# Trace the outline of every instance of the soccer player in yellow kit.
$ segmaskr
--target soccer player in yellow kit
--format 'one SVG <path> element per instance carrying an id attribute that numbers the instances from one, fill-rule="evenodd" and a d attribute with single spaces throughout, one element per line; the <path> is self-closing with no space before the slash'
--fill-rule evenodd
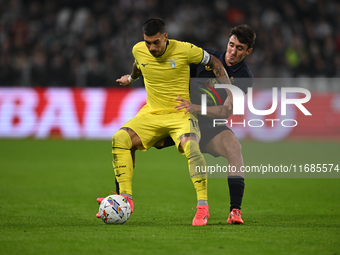
<path id="1" fill-rule="evenodd" d="M 227 73 L 222 64 L 217 58 L 207 53 L 201 48 L 189 43 L 168 39 L 165 24 L 161 19 L 154 18 L 146 21 L 143 26 L 144 42 L 137 43 L 133 48 L 132 52 L 135 60 L 131 74 L 122 76 L 117 82 L 123 86 L 128 86 L 143 74 L 147 97 L 147 103 L 138 113 L 135 117 L 122 126 L 120 130 L 113 135 L 112 142 L 113 166 L 120 189 L 118 193 L 128 199 L 133 212 L 132 189 L 133 165 L 133 152 L 134 148 L 144 151 L 148 150 L 157 141 L 170 135 L 174 141 L 179 152 L 187 157 L 191 179 L 195 187 L 198 201 L 196 214 L 191 225 L 206 225 L 209 217 L 209 209 L 207 201 L 207 180 L 204 174 L 195 172 L 195 166 L 205 166 L 205 160 L 199 149 L 200 132 L 198 126 L 196 116 L 185 114 L 185 109 L 179 111 L 174 108 L 178 103 L 175 99 L 179 97 L 189 101 L 189 80 L 190 72 L 189 63 L 208 65 L 213 70 L 217 78 L 225 78 L 229 81 Z"/>

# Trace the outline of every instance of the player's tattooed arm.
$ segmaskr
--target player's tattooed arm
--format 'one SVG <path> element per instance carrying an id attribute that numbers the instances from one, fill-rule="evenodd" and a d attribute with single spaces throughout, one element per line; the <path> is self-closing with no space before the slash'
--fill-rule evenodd
<path id="1" fill-rule="evenodd" d="M 233 98 L 232 94 L 230 90 L 226 89 L 228 96 L 226 100 L 222 106 L 213 106 L 207 107 L 207 117 L 218 118 L 227 118 L 231 116 L 232 115 L 233 107 Z M 225 69 L 221 61 L 214 56 L 210 54 L 210 61 L 207 65 L 207 69 L 210 70 L 209 69 L 213 71 L 216 77 L 219 78 L 219 83 L 222 84 L 231 84 L 228 74 Z M 191 105 L 191 112 L 201 114 L 201 106 L 199 105 Z"/>
<path id="2" fill-rule="evenodd" d="M 229 118 L 232 114 L 233 112 L 233 108 L 232 99 L 229 99 L 227 98 L 223 105 L 219 106 L 209 106 L 206 108 L 207 112 L 206 112 L 205 116 L 212 118 L 221 118 L 225 119 Z M 191 104 L 190 105 L 189 109 L 191 113 L 203 114 L 202 113 L 202 109 L 201 105 Z"/>
<path id="3" fill-rule="evenodd" d="M 207 111 L 206 115 L 207 117 L 216 118 L 229 118 L 232 114 L 233 111 L 232 98 L 230 99 L 227 98 L 224 104 L 220 106 L 211 106 L 207 107 Z M 179 104 L 174 107 L 176 110 L 180 110 L 185 109 L 185 115 L 189 112 L 194 113 L 201 114 L 202 109 L 201 105 L 199 105 L 193 104 L 179 96 L 175 99 L 175 101 L 179 101 Z"/>
<path id="4" fill-rule="evenodd" d="M 228 94 L 227 98 L 223 105 L 219 106 L 211 106 L 207 107 L 207 111 L 206 116 L 213 118 L 227 118 L 232 115 L 233 107 L 233 98 L 231 92 L 226 88 Z M 213 70 L 216 77 L 219 78 L 219 82 L 222 84 L 231 84 L 229 77 L 221 61 L 214 56 L 210 54 L 210 60 L 207 65 L 209 69 Z M 174 100 L 179 101 L 179 104 L 174 108 L 178 110 L 186 109 L 185 114 L 189 112 L 194 113 L 201 114 L 202 109 L 201 105 L 192 104 L 179 96 Z"/>
<path id="5" fill-rule="evenodd" d="M 223 65 L 220 60 L 215 57 L 216 56 L 210 55 L 210 60 L 208 64 L 207 65 L 209 69 L 213 70 L 214 73 L 217 78 L 223 78 L 222 79 L 222 80 L 220 79 L 220 82 L 226 84 L 231 84 L 229 77 Z"/>
<path id="6" fill-rule="evenodd" d="M 131 75 L 131 78 L 136 80 L 137 79 L 142 75 L 142 73 L 140 69 L 138 69 L 138 68 L 135 62 L 134 61 Z"/>
<path id="7" fill-rule="evenodd" d="M 141 70 L 139 69 L 135 63 L 133 63 L 132 71 L 131 75 L 128 74 L 123 76 L 115 81 L 119 83 L 119 85 L 126 86 L 130 85 L 133 81 L 137 80 L 142 74 Z"/>

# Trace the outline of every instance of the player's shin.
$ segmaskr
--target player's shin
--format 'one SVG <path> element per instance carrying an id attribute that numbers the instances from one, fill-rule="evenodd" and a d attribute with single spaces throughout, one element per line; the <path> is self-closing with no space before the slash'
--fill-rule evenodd
<path id="1" fill-rule="evenodd" d="M 132 148 L 132 144 L 130 136 L 127 132 L 123 130 L 119 130 L 113 135 L 112 140 L 113 167 L 115 172 L 116 179 L 119 184 L 119 194 L 127 194 L 132 196 L 132 188 L 133 166 L 133 161 L 130 149 Z"/>
<path id="2" fill-rule="evenodd" d="M 198 203 L 198 205 L 203 205 L 207 204 L 207 174 L 204 169 L 206 168 L 206 163 L 204 157 L 200 151 L 198 142 L 194 140 L 190 140 L 184 144 L 183 149 L 185 154 L 188 159 L 188 163 L 189 167 L 190 175 L 196 191 Z"/>

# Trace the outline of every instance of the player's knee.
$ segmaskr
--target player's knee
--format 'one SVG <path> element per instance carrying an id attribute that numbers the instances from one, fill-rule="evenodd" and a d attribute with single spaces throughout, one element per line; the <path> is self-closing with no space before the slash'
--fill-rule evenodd
<path id="1" fill-rule="evenodd" d="M 124 130 L 119 130 L 113 135 L 112 140 L 112 153 L 115 153 L 121 150 L 130 150 L 132 147 L 132 142 L 129 134 Z"/>

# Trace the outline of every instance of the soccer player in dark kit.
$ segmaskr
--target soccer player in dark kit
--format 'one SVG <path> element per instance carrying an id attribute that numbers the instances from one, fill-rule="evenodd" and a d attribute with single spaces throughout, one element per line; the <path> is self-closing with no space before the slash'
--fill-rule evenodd
<path id="1" fill-rule="evenodd" d="M 191 104 L 187 101 L 183 99 L 177 99 L 183 103 L 175 107 L 180 110 L 185 108 L 192 113 L 197 113 L 197 117 L 201 133 L 200 148 L 202 153 L 208 153 L 216 157 L 221 156 L 229 160 L 229 169 L 236 169 L 236 171 L 228 171 L 228 181 L 230 200 L 230 212 L 227 221 L 230 224 L 243 224 L 240 211 L 242 202 L 245 185 L 244 180 L 244 174 L 241 170 L 244 165 L 240 144 L 237 138 L 230 128 L 224 125 L 213 126 L 213 118 L 227 118 L 231 116 L 233 111 L 233 106 L 232 95 L 224 89 L 218 89 L 218 94 L 223 104 L 216 106 L 207 106 L 207 115 L 201 115 L 201 106 L 196 104 Z M 226 51 L 218 51 L 205 48 L 203 49 L 220 60 L 226 69 L 233 84 L 241 89 L 246 94 L 247 88 L 252 86 L 253 80 L 253 76 L 251 72 L 244 62 L 244 58 L 252 52 L 256 37 L 254 30 L 247 25 L 240 25 L 231 29 Z M 191 65 L 191 78 L 210 78 L 211 85 L 219 82 L 214 80 L 216 77 L 208 66 Z M 158 149 L 170 146 L 173 144 L 170 137 L 154 145 Z"/>
<path id="2" fill-rule="evenodd" d="M 219 95 L 224 105 L 207 107 L 207 115 L 200 115 L 201 111 L 201 106 L 191 104 L 190 109 L 190 113 L 197 113 L 201 135 L 200 148 L 202 153 L 208 153 L 216 157 L 220 156 L 224 157 L 228 160 L 230 168 L 232 167 L 237 170 L 234 172 L 228 171 L 228 182 L 230 198 L 230 213 L 228 217 L 227 223 L 231 224 L 235 223 L 240 224 L 244 223 L 241 217 L 241 206 L 245 186 L 244 179 L 244 172 L 240 171 L 244 164 L 241 150 L 241 146 L 237 138 L 230 128 L 225 125 L 221 125 L 213 127 L 212 122 L 214 118 L 228 118 L 232 113 L 233 109 L 232 100 L 228 100 L 229 94 L 224 89 L 219 89 Z M 252 86 L 253 80 L 253 76 L 243 60 L 252 52 L 256 36 L 254 30 L 247 25 L 240 25 L 231 29 L 226 51 L 217 51 L 205 48 L 206 51 L 220 60 L 226 69 L 233 84 L 238 87 L 246 94 L 247 88 Z M 214 73 L 207 67 L 195 65 L 191 65 L 191 77 L 208 78 L 214 83 Z M 188 102 L 187 103 L 184 99 L 177 109 L 188 108 Z M 171 144 L 170 138 L 164 141 L 164 146 Z M 238 80 L 237 78 L 243 78 Z"/>

